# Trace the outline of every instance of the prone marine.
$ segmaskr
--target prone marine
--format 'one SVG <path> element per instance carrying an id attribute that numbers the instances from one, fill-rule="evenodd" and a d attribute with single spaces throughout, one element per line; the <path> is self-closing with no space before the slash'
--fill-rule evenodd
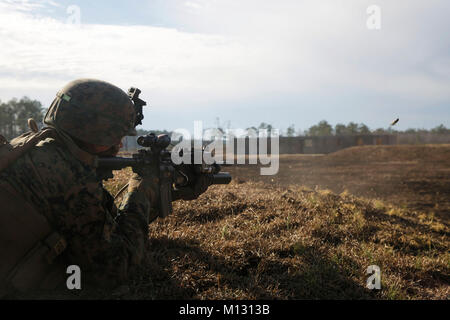
<path id="1" fill-rule="evenodd" d="M 149 167 L 144 173 L 134 173 L 129 182 L 127 192 L 117 208 L 114 199 L 104 187 L 96 169 L 99 157 L 110 157 L 118 154 L 123 136 L 136 135 L 136 112 L 132 100 L 123 90 L 109 83 L 93 79 L 80 79 L 71 82 L 58 92 L 44 119 L 45 128 L 39 130 L 31 124 L 32 130 L 8 142 L 0 135 L 0 246 L 1 250 L 0 281 L 0 297 L 13 297 L 39 290 L 49 290 L 65 285 L 67 265 L 77 265 L 83 271 L 83 281 L 105 289 L 115 288 L 126 282 L 133 270 L 142 263 L 145 255 L 145 246 L 148 236 L 148 225 L 160 215 L 158 206 L 159 192 L 156 168 Z M 211 182 L 211 174 L 201 173 L 173 199 L 193 200 L 206 191 Z"/>

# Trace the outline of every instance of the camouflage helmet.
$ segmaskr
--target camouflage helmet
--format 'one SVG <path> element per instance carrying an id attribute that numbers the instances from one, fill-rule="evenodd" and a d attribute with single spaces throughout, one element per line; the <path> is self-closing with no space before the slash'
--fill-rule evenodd
<path id="1" fill-rule="evenodd" d="M 128 95 L 121 89 L 109 83 L 100 80 L 90 79 L 80 79 L 71 82 L 58 92 L 44 119 L 44 123 L 55 127 L 67 133 L 71 136 L 84 142 L 102 146 L 110 146 L 119 144 L 122 138 L 127 135 L 136 135 L 135 124 L 135 118 L 136 116 L 134 106 Z"/>

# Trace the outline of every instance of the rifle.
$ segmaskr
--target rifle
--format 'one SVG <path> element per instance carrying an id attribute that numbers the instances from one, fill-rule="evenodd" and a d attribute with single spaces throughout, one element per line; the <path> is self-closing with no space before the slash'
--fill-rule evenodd
<path id="1" fill-rule="evenodd" d="M 164 134 L 157 136 L 152 133 L 138 137 L 137 142 L 143 148 L 132 154 L 131 157 L 107 157 L 98 159 L 98 166 L 97 173 L 103 179 L 113 178 L 112 170 L 120 170 L 127 167 L 131 167 L 134 172 L 140 173 L 148 166 L 156 167 L 158 171 L 160 192 L 160 216 L 165 217 L 172 212 L 172 190 L 186 186 L 198 175 L 203 174 L 212 174 L 212 184 L 226 184 L 230 183 L 232 178 L 230 174 L 225 172 L 221 173 L 221 167 L 217 164 L 208 165 L 204 163 L 200 164 L 194 164 L 194 152 L 191 152 L 190 163 L 185 163 L 177 164 L 173 163 L 171 156 L 171 151 L 167 150 L 171 142 L 170 136 Z M 143 115 L 142 108 L 147 103 L 139 98 L 140 90 L 136 88 L 130 88 L 128 94 L 133 102 L 136 112 L 136 119 L 135 126 L 142 123 Z M 127 186 L 126 184 L 115 197 L 117 197 Z M 204 154 L 204 149 L 200 151 Z"/>

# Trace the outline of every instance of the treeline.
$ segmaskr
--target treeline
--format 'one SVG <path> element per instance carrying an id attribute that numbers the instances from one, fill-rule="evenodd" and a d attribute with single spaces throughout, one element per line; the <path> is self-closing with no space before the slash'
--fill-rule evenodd
<path id="1" fill-rule="evenodd" d="M 151 130 L 137 129 L 137 136 L 146 135 L 152 133 L 154 133 L 156 135 L 165 134 L 169 135 L 172 133 L 166 130 Z"/>
<path id="2" fill-rule="evenodd" d="M 334 127 L 326 121 L 322 119 L 318 124 L 311 126 L 308 130 L 302 131 L 296 131 L 294 125 L 291 125 L 282 135 L 290 137 L 303 135 L 308 136 L 354 135 L 369 134 L 399 134 L 403 133 L 420 134 L 424 133 L 441 134 L 450 134 L 450 129 L 445 127 L 443 124 L 429 130 L 425 129 L 408 129 L 403 131 L 394 129 L 394 126 L 389 126 L 386 128 L 379 128 L 372 130 L 366 125 L 362 123 L 349 122 L 347 125 L 338 123 Z"/>
<path id="3" fill-rule="evenodd" d="M 328 136 L 351 135 L 376 134 L 378 135 L 385 134 L 402 134 L 400 133 L 419 134 L 427 133 L 436 134 L 450 134 L 450 128 L 446 128 L 443 124 L 429 130 L 425 129 L 408 129 L 403 131 L 394 129 L 394 125 L 391 125 L 386 128 L 379 128 L 372 130 L 366 125 L 362 123 L 349 122 L 347 125 L 338 123 L 334 127 L 325 120 L 321 120 L 318 124 L 312 126 L 306 130 L 296 130 L 295 125 L 291 125 L 284 131 L 283 129 L 280 133 L 281 136 L 289 137 L 304 136 Z M 270 124 L 263 122 L 258 126 L 253 126 L 246 129 L 252 129 L 256 131 L 263 129 L 269 133 L 275 128 Z M 226 131 L 219 127 L 222 132 Z"/>
<path id="4" fill-rule="evenodd" d="M 442 124 L 430 130 L 424 129 L 409 129 L 402 131 L 396 130 L 394 125 L 386 128 L 380 128 L 371 130 L 366 124 L 350 122 L 346 125 L 337 123 L 334 127 L 325 120 L 323 120 L 304 131 L 300 130 L 296 130 L 294 125 L 289 126 L 286 131 L 282 131 L 280 135 L 289 137 L 302 136 L 320 136 L 343 135 L 374 134 L 396 134 L 400 133 L 421 134 L 425 133 L 440 134 L 450 134 L 450 129 Z M 29 130 L 27 123 L 27 118 L 34 118 L 38 124 L 42 123 L 45 110 L 40 102 L 26 97 L 24 97 L 19 100 L 15 98 L 3 103 L 0 100 L 0 134 L 6 138 L 11 139 Z M 253 126 L 246 129 L 260 130 L 265 129 L 269 133 L 274 129 L 273 125 L 263 122 L 257 127 Z M 157 134 L 171 134 L 166 130 L 147 130 L 139 129 L 137 134 L 141 135 L 153 132 Z M 218 130 L 227 131 L 220 127 L 220 122 L 217 117 L 218 126 Z"/>
<path id="5" fill-rule="evenodd" d="M 19 100 L 15 98 L 3 103 L 0 100 L 0 134 L 9 140 L 25 132 L 29 131 L 27 122 L 28 118 L 34 118 L 37 123 L 41 123 L 43 119 L 44 113 L 43 115 L 44 110 L 41 103 L 36 100 L 32 100 L 27 97 L 24 97 Z"/>

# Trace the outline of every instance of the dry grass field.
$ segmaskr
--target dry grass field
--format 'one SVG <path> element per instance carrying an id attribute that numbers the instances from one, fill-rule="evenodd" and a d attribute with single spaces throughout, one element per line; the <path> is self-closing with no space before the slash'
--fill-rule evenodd
<path id="1" fill-rule="evenodd" d="M 282 155 L 279 175 L 261 178 L 257 166 L 237 166 L 224 168 L 233 174 L 234 181 L 228 186 L 213 186 L 196 201 L 178 201 L 174 203 L 174 214 L 164 219 L 159 219 L 150 225 L 147 260 L 129 284 L 128 289 L 106 297 L 129 299 L 450 299 L 449 209 L 450 193 L 450 146 L 391 146 L 349 148 L 326 156 Z M 381 268 L 381 290 L 366 289 L 366 268 L 375 264 Z M 104 184 L 113 193 L 125 184 L 130 171 L 125 169 Z"/>
<path id="2" fill-rule="evenodd" d="M 347 191 L 354 195 L 371 199 L 378 199 L 397 206 L 440 216 L 444 219 L 448 219 L 450 211 L 450 145 L 430 145 L 416 146 L 401 145 L 397 146 L 368 146 L 348 148 L 328 155 L 280 155 L 280 172 L 275 176 L 260 176 L 258 166 L 235 166 L 229 170 L 238 181 L 260 181 L 273 185 L 285 186 L 294 185 L 303 185 L 312 188 L 329 189 L 336 193 Z"/>

